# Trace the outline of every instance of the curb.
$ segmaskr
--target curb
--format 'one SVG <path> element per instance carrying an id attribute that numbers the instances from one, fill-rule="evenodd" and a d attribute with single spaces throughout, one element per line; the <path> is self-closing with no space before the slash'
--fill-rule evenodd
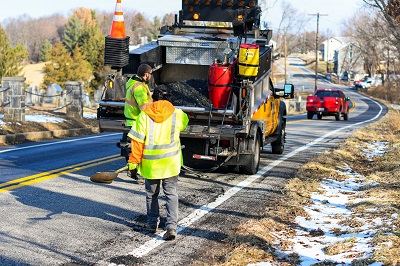
<path id="1" fill-rule="evenodd" d="M 46 140 L 48 139 L 68 137 L 86 135 L 95 134 L 100 132 L 98 127 L 94 127 L 90 128 L 82 128 L 74 129 L 58 130 L 50 131 L 34 132 L 3 135 L 0 136 L 0 144 L 15 144 L 32 141 Z"/>

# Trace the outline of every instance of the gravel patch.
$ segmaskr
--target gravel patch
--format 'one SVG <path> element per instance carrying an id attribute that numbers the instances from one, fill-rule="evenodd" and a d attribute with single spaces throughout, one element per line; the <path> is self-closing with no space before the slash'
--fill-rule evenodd
<path id="1" fill-rule="evenodd" d="M 177 106 L 198 107 L 206 107 L 210 106 L 211 102 L 208 95 L 208 84 L 207 80 L 199 79 L 190 79 L 192 80 L 180 81 L 166 85 L 159 85 L 162 86 L 166 86 L 171 95 L 173 105 Z"/>

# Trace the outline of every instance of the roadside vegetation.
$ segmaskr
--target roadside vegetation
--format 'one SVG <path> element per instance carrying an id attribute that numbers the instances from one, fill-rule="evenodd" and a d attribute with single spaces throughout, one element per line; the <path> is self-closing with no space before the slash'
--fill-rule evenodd
<path id="1" fill-rule="evenodd" d="M 206 254 L 204 259 L 192 263 L 196 265 L 250 265 L 262 262 L 278 265 L 300 265 L 301 257 L 295 248 L 298 243 L 298 231 L 302 229 L 298 222 L 300 216 L 311 224 L 313 217 L 308 210 L 318 211 L 314 204 L 316 196 L 325 197 L 329 194 L 324 188 L 327 183 L 353 182 L 357 184 L 352 191 L 348 189 L 341 194 L 351 199 L 343 206 L 350 214 L 333 216 L 338 225 L 332 227 L 331 221 L 313 230 L 308 230 L 305 239 L 311 244 L 300 241 L 300 245 L 311 245 L 313 241 L 320 242 L 329 235 L 337 237 L 340 241 L 334 241 L 322 249 L 323 256 L 337 257 L 349 261 L 351 265 L 369 265 L 376 262 L 386 265 L 399 265 L 400 259 L 400 111 L 389 107 L 389 111 L 382 119 L 355 132 L 336 149 L 330 149 L 311 159 L 299 169 L 295 173 L 273 202 L 268 203 L 262 216 L 266 218 L 255 220 L 249 220 L 237 227 L 224 242 Z M 400 100 L 400 91 L 396 88 L 386 88 L 380 87 L 366 92 L 372 96 L 377 97 L 388 106 L 393 104 L 385 99 Z M 355 235 L 364 233 L 365 228 L 369 228 L 370 236 L 369 248 L 367 254 L 357 250 L 358 241 Z M 333 260 L 322 260 L 311 265 L 337 265 Z M 329 204 L 328 200 L 322 200 L 321 204 Z M 339 192 L 334 196 L 339 197 Z"/>
<path id="2" fill-rule="evenodd" d="M 25 65 L 45 62 L 44 77 L 39 87 L 46 90 L 49 84 L 54 83 L 64 87 L 64 81 L 79 81 L 84 82 L 84 88 L 92 97 L 94 91 L 103 85 L 107 75 L 112 69 L 108 66 L 104 66 L 104 56 L 105 36 L 109 35 L 113 17 L 113 12 L 96 11 L 82 7 L 74 10 L 71 15 L 67 18 L 58 14 L 50 14 L 45 17 L 35 18 L 25 15 L 15 18 L 8 18 L 0 23 L 0 78 L 24 75 L 22 69 Z M 173 13 L 165 14 L 163 18 L 156 17 L 148 18 L 136 10 L 124 10 L 124 18 L 126 33 L 130 38 L 130 45 L 142 45 L 156 38 L 162 25 L 172 25 L 174 18 Z M 25 86 L 31 86 L 28 81 Z"/>

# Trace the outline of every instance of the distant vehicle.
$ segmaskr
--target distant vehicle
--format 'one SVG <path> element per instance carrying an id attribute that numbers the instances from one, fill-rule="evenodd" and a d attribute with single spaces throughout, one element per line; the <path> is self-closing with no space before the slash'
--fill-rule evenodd
<path id="1" fill-rule="evenodd" d="M 339 121 L 341 116 L 343 116 L 344 120 L 348 120 L 349 108 L 349 97 L 346 97 L 342 91 L 338 89 L 329 89 L 319 88 L 313 93 L 315 94 L 307 97 L 306 109 L 307 111 L 307 119 L 312 119 L 315 113 L 317 114 L 317 118 L 321 120 L 323 116 L 335 116 L 336 121 Z"/>
<path id="2" fill-rule="evenodd" d="M 356 80 L 353 82 L 353 84 L 355 87 L 359 87 L 357 86 L 362 82 L 366 81 L 368 78 L 369 77 L 363 77 L 362 79 Z"/>
<path id="3" fill-rule="evenodd" d="M 355 80 L 353 83 L 354 87 L 356 87 L 362 82 L 363 82 L 364 79 L 359 79 L 361 80 Z"/>
<path id="4" fill-rule="evenodd" d="M 371 78 L 366 78 L 365 80 L 359 83 L 356 87 L 361 90 L 366 90 L 371 87 L 371 85 L 373 81 L 373 79 Z"/>
<path id="5" fill-rule="evenodd" d="M 372 81 L 371 86 L 377 86 L 382 85 L 382 77 L 377 75 L 377 76 L 372 77 Z"/>

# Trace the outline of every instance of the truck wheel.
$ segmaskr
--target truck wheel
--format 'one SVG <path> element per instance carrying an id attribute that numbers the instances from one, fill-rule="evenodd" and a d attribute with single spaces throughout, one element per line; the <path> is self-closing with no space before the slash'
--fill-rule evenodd
<path id="1" fill-rule="evenodd" d="M 322 114 L 317 114 L 317 119 L 321 120 L 322 118 Z"/>
<path id="2" fill-rule="evenodd" d="M 342 113 L 339 112 L 335 113 L 335 117 L 336 121 L 339 121 L 340 119 L 341 114 Z"/>
<path id="3" fill-rule="evenodd" d="M 272 151 L 273 154 L 282 154 L 284 150 L 284 145 L 285 141 L 286 133 L 284 125 L 282 125 L 278 138 L 273 142 L 271 143 Z"/>
<path id="4" fill-rule="evenodd" d="M 241 166 L 240 168 L 240 172 L 244 174 L 252 175 L 258 172 L 259 165 L 260 159 L 260 141 L 259 134 L 257 134 L 255 139 L 254 140 L 248 139 L 250 140 L 246 140 L 248 145 L 253 145 L 252 149 L 253 153 L 253 157 L 250 164 Z"/>
<path id="5" fill-rule="evenodd" d="M 307 112 L 307 119 L 312 119 L 314 114 L 315 113 L 309 112 Z"/>
<path id="6" fill-rule="evenodd" d="M 347 121 L 348 119 L 348 113 L 344 113 L 343 116 L 344 120 Z"/>

